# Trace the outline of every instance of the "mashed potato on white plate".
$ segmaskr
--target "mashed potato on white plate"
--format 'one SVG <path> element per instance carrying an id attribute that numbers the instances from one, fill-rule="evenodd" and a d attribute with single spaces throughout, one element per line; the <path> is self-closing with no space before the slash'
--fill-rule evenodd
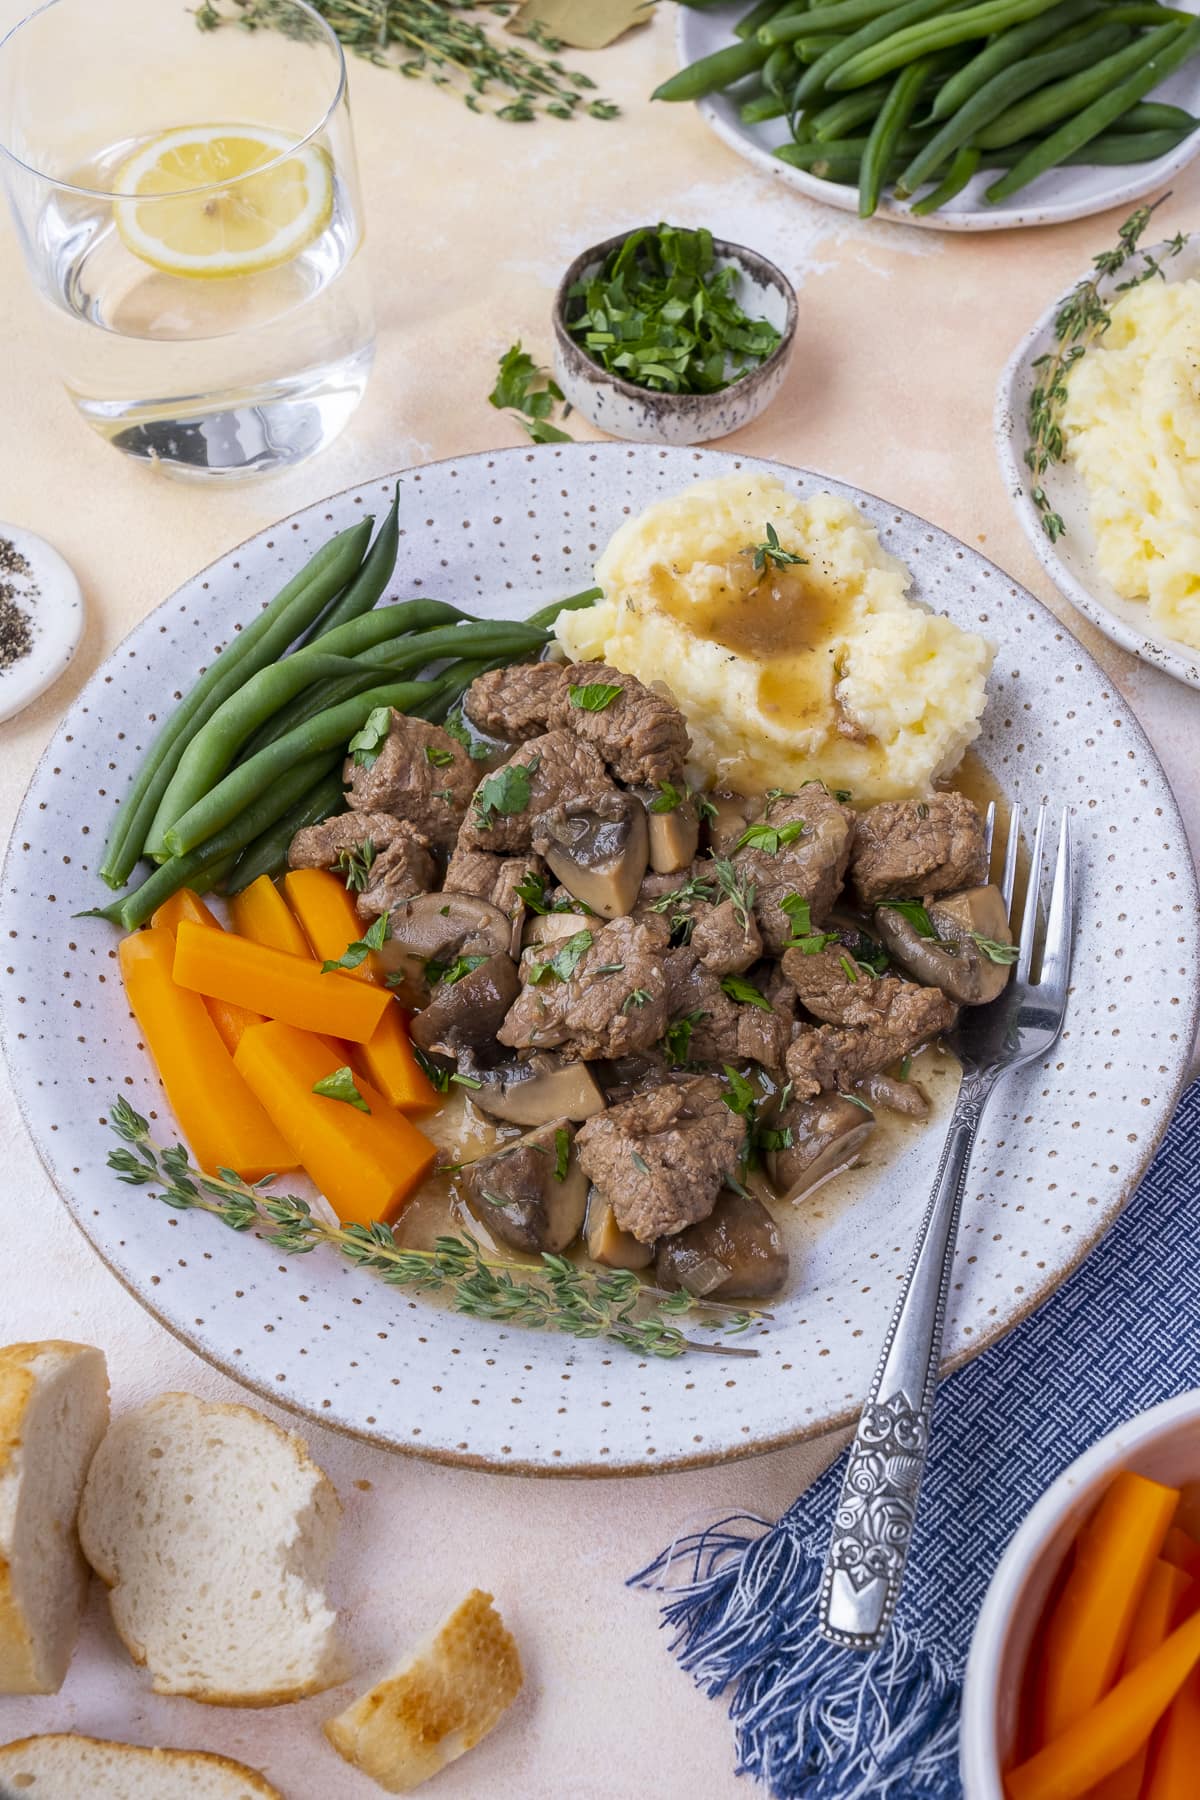
<path id="1" fill-rule="evenodd" d="M 923 793 L 951 773 L 978 732 L 993 649 L 985 640 L 906 598 L 910 572 L 881 547 L 876 531 L 851 504 L 826 493 L 802 502 L 775 477 L 750 472 L 699 484 L 653 505 L 618 529 L 596 567 L 605 598 L 592 609 L 561 615 L 557 634 L 576 660 L 596 659 L 668 687 L 689 721 L 697 769 L 715 783 L 753 792 L 819 779 L 865 803 Z"/>
<path id="2" fill-rule="evenodd" d="M 1100 568 L 1117 593 L 1127 600 L 1148 600 L 1150 616 L 1164 632 L 1191 646 L 1200 647 L 1200 280 L 1150 281 L 1126 293 L 1110 308 L 1110 328 L 1070 370 L 1063 416 L 1069 457 L 1085 482 Z"/>

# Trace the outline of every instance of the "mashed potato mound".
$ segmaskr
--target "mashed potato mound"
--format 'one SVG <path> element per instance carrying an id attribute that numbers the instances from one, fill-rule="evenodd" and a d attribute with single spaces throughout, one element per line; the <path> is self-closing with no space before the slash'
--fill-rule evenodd
<path id="1" fill-rule="evenodd" d="M 578 661 L 595 658 L 669 688 L 689 721 L 697 769 L 716 783 L 754 792 L 820 778 L 831 788 L 849 789 L 860 804 L 920 794 L 951 773 L 978 732 L 993 649 L 985 640 L 906 598 L 909 571 L 881 547 L 876 531 L 851 504 L 824 493 L 802 502 L 774 477 L 749 472 L 700 484 L 653 505 L 618 529 L 596 566 L 605 598 L 592 609 L 561 615 L 557 632 L 568 653 Z M 773 527 L 779 555 L 773 555 L 768 525 Z"/>
<path id="2" fill-rule="evenodd" d="M 1064 415 L 1068 455 L 1084 479 L 1101 570 L 1116 590 L 1126 600 L 1148 599 L 1151 618 L 1168 634 L 1193 647 L 1200 647 L 1200 281 L 1150 282 L 1127 292 L 1111 309 L 1111 324 L 1102 339 L 1070 370 Z"/>

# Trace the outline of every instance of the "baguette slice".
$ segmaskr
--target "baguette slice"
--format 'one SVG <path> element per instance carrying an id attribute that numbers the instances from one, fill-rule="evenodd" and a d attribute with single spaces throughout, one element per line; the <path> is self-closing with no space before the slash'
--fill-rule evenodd
<path id="1" fill-rule="evenodd" d="M 10 1800 L 90 1800 L 282 1800 L 281 1794 L 256 1771 L 220 1755 L 196 1751 L 143 1747 L 65 1733 L 35 1736 L 0 1746 L 0 1795 Z"/>
<path id="2" fill-rule="evenodd" d="M 247 1406 L 209 1404 L 187 1393 L 166 1393 L 115 1421 L 96 1454 L 85 1489 L 78 1530 L 85 1556 L 108 1587 L 113 1624 L 134 1660 L 149 1667 L 155 1691 L 213 1704 L 265 1707 L 323 1690 L 343 1677 L 335 1617 L 323 1591 L 341 1510 L 333 1487 L 301 1441 Z"/>
<path id="3" fill-rule="evenodd" d="M 323 1727 L 337 1751 L 391 1794 L 409 1792 L 469 1750 L 491 1731 L 519 1693 L 524 1679 L 517 1646 L 492 1604 L 492 1595 L 475 1589 L 396 1670 Z"/>
<path id="4" fill-rule="evenodd" d="M 87 1470 L 108 1422 L 108 1383 L 104 1356 L 97 1348 L 57 1341 L 0 1347 L 0 1694 L 56 1693 L 64 1678 L 77 1636 L 88 1580 L 88 1569 L 79 1550 L 76 1519 Z"/>

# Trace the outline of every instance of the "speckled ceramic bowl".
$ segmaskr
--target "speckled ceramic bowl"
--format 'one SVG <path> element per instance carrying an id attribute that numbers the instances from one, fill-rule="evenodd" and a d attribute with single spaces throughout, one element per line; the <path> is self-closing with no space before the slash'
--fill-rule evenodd
<path id="1" fill-rule="evenodd" d="M 1074 281 L 1048 306 L 1015 350 L 1001 377 L 996 398 L 994 435 L 1001 471 L 1020 524 L 1045 571 L 1067 598 L 1113 641 L 1136 656 L 1193 687 L 1200 688 L 1200 650 L 1165 634 L 1150 616 L 1147 603 L 1122 599 L 1101 571 L 1089 519 L 1087 489 L 1072 464 L 1058 464 L 1046 473 L 1042 483 L 1067 529 L 1054 544 L 1047 536 L 1030 495 L 1034 480 L 1023 459 L 1030 439 L 1027 423 L 1030 394 L 1037 381 L 1036 361 L 1053 350 L 1056 340 L 1053 324 Z M 1178 256 L 1159 255 L 1166 280 L 1200 277 L 1200 237 L 1193 237 Z M 1101 281 L 1101 293 L 1112 298 L 1113 280 Z"/>
<path id="2" fill-rule="evenodd" d="M 777 396 L 785 379 L 796 333 L 797 303 L 793 286 L 775 265 L 753 250 L 722 240 L 713 240 L 718 264 L 731 264 L 740 272 L 736 297 L 749 317 L 764 317 L 780 331 L 781 339 L 771 356 L 733 381 L 728 387 L 712 395 L 671 394 L 649 390 L 609 373 L 589 356 L 567 329 L 568 296 L 576 282 L 596 271 L 607 255 L 626 241 L 627 231 L 585 250 L 571 263 L 556 292 L 553 311 L 556 377 L 567 401 L 601 430 L 624 440 L 679 447 L 708 442 L 728 435 L 756 419 Z"/>
<path id="3" fill-rule="evenodd" d="M 0 881 L 0 1021 L 13 1087 L 43 1161 L 77 1222 L 116 1276 L 179 1337 L 250 1389 L 312 1418 L 397 1449 L 487 1468 L 539 1474 L 625 1474 L 701 1465 L 823 1434 L 856 1416 L 942 1149 L 937 1122 L 909 1134 L 809 1200 L 786 1225 L 793 1270 L 769 1327 L 740 1342 L 760 1354 L 645 1361 L 605 1341 L 582 1342 L 463 1317 L 320 1253 L 292 1261 L 204 1216 L 176 1213 L 110 1173 L 107 1107 L 122 1094 L 168 1137 L 175 1129 L 121 993 L 113 928 L 76 915 L 102 898 L 95 869 L 116 800 L 124 792 L 164 710 L 234 631 L 333 531 L 389 504 L 393 475 L 319 502 L 232 550 L 183 585 L 116 648 L 73 703 L 30 783 Z M 967 1193 L 946 1325 L 946 1356 L 956 1364 L 997 1339 L 1043 1300 L 1106 1230 L 1137 1183 L 1170 1117 L 1195 1037 L 1200 911 L 1185 835 L 1165 778 L 1134 717 L 1085 652 L 1043 607 L 976 552 L 901 509 L 817 474 L 712 452 L 575 444 L 470 456 L 402 473 L 400 554 L 390 593 L 444 595 L 483 615 L 516 617 L 589 584 L 596 557 L 624 518 L 696 481 L 748 469 L 773 474 L 801 497 L 828 491 L 854 501 L 912 573 L 915 596 L 999 645 L 978 757 L 986 774 L 1010 800 L 1072 804 L 1076 815 L 1078 918 L 1070 1011 L 1052 1056 L 1008 1080 L 983 1120 Z M 938 1103 L 943 1118 L 953 1082 L 941 1082 Z"/>

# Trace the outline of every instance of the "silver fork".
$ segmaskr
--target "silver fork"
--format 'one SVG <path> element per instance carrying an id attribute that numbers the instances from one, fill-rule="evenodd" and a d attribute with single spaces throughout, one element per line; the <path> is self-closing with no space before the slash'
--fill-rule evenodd
<path id="1" fill-rule="evenodd" d="M 821 1634 L 838 1645 L 865 1651 L 876 1649 L 885 1637 L 899 1596 L 929 1444 L 930 1421 L 938 1377 L 945 1315 L 963 1193 L 977 1130 L 988 1099 L 1004 1076 L 1047 1053 L 1060 1033 L 1066 1006 L 1073 926 L 1069 812 L 1061 820 L 1039 979 L 1031 980 L 1048 809 L 1038 812 L 1016 964 L 1003 995 L 989 1005 L 964 1009 L 949 1043 L 962 1064 L 963 1076 L 937 1175 L 851 1450 L 822 1576 L 818 1621 Z M 1011 919 L 1020 836 L 1020 807 L 1013 807 L 1000 885 Z M 988 809 L 988 851 L 995 809 Z"/>

